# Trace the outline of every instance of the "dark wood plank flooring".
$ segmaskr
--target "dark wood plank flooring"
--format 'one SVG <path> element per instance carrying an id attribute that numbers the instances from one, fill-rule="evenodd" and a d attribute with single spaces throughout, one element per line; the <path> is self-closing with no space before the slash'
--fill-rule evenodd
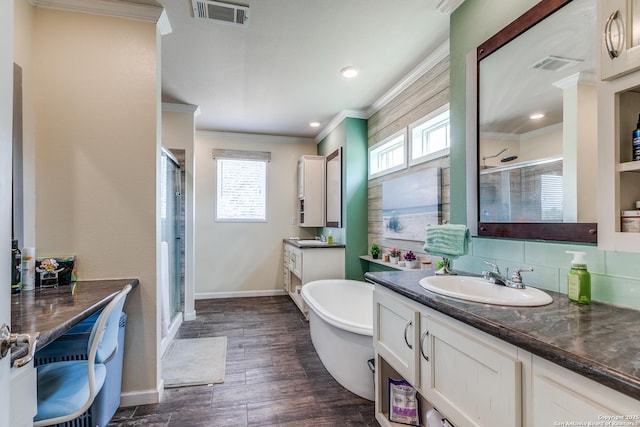
<path id="1" fill-rule="evenodd" d="M 311 343 L 308 324 L 288 296 L 275 297 L 241 298 L 196 301 L 197 320 L 183 323 L 176 338 L 228 336 L 225 383 L 221 384 L 166 389 L 161 403 L 119 409 L 108 427 L 127 426 L 198 427 L 265 426 L 352 426 L 356 427 L 378 426 L 374 414 L 374 404 L 351 393 L 339 385 L 324 368 Z"/>

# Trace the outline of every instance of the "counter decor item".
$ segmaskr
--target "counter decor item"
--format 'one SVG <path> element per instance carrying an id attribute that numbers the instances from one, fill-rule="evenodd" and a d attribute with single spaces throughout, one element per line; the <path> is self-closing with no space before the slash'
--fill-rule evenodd
<path id="1" fill-rule="evenodd" d="M 400 260 L 401 253 L 400 249 L 393 247 L 392 247 L 389 252 L 389 255 L 391 264 L 398 264 L 399 258 Z"/>
<path id="2" fill-rule="evenodd" d="M 56 288 L 60 286 L 70 285 L 71 283 L 76 281 L 76 255 L 65 257 L 56 257 L 38 258 L 36 261 L 35 273 L 36 271 L 36 281 L 41 288 Z"/>
<path id="3" fill-rule="evenodd" d="M 407 252 L 404 254 L 405 266 L 407 268 L 416 268 L 418 267 L 418 263 L 415 255 L 411 250 Z"/>
<path id="4" fill-rule="evenodd" d="M 567 295 L 570 300 L 582 304 L 589 304 L 591 300 L 591 279 L 590 274 L 587 270 L 587 266 L 584 260 L 585 252 L 579 251 L 565 251 L 566 253 L 573 254 L 573 259 L 571 263 L 571 268 L 569 271 L 567 281 Z"/>
<path id="5" fill-rule="evenodd" d="M 29 291 L 35 289 L 35 265 L 36 251 L 34 247 L 26 247 L 22 249 L 21 274 L 21 286 L 22 290 Z"/>
<path id="6" fill-rule="evenodd" d="M 370 252 L 372 256 L 373 259 L 378 259 L 379 256 L 381 252 L 381 248 L 376 243 L 372 243 L 370 247 Z"/>
<path id="7" fill-rule="evenodd" d="M 442 275 L 453 275 L 457 274 L 449 269 L 451 260 L 467 254 L 470 240 L 470 234 L 468 228 L 463 224 L 442 224 L 440 225 L 426 226 L 426 238 L 424 246 L 424 250 L 431 255 L 443 257 L 443 268 L 438 270 L 435 274 Z"/>

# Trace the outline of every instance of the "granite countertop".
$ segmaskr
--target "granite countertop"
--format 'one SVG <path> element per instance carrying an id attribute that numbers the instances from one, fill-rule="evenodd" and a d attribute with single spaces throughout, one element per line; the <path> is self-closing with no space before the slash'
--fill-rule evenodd
<path id="1" fill-rule="evenodd" d="M 312 243 L 310 244 L 305 243 L 300 245 L 299 240 L 309 241 L 314 239 L 294 239 L 284 238 L 283 242 L 297 247 L 302 249 L 315 248 L 345 248 L 347 245 L 340 243 L 333 243 L 329 245 L 325 242 L 317 241 L 317 245 Z"/>
<path id="2" fill-rule="evenodd" d="M 478 329 L 620 392 L 640 400 L 640 311 L 592 301 L 591 305 L 580 305 L 569 301 L 566 295 L 546 290 L 554 298 L 551 304 L 539 307 L 508 307 L 463 301 L 439 295 L 422 288 L 418 282 L 422 278 L 435 273 L 431 271 L 391 271 L 385 272 L 366 273 L 365 278 L 408 298 Z"/>
<path id="3" fill-rule="evenodd" d="M 40 332 L 36 348 L 40 349 L 56 339 L 77 324 L 101 309 L 127 284 L 131 284 L 135 288 L 139 283 L 138 279 L 116 279 L 112 280 L 78 281 L 75 285 L 75 289 L 68 285 L 57 288 L 49 288 L 41 289 L 37 287 L 34 291 L 24 291 L 11 296 L 11 331 L 15 333 Z M 11 361 L 26 355 L 27 351 L 26 346 L 12 348 Z"/>

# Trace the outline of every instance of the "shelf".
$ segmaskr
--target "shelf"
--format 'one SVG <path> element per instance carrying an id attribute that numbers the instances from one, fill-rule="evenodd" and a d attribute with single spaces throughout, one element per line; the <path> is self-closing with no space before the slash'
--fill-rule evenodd
<path id="1" fill-rule="evenodd" d="M 407 271 L 413 271 L 420 270 L 420 267 L 416 268 L 410 268 L 398 266 L 397 264 L 393 264 L 389 262 L 384 262 L 383 260 L 379 259 L 373 259 L 372 256 L 368 255 L 362 255 L 364 256 L 360 256 L 360 259 L 373 263 L 385 266 L 393 269 Z"/>
<path id="2" fill-rule="evenodd" d="M 633 172 L 640 173 L 640 161 L 633 161 L 631 162 L 625 162 L 618 164 L 618 172 Z"/>

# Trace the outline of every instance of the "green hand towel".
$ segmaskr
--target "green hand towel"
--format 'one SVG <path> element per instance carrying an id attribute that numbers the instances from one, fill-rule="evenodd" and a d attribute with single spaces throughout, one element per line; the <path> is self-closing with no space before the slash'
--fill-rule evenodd
<path id="1" fill-rule="evenodd" d="M 444 224 L 442 225 L 427 226 L 426 231 L 426 240 L 424 246 L 424 250 L 431 255 L 441 256 L 449 258 L 456 257 L 467 254 L 470 237 L 469 231 L 466 225 L 456 224 Z"/>

